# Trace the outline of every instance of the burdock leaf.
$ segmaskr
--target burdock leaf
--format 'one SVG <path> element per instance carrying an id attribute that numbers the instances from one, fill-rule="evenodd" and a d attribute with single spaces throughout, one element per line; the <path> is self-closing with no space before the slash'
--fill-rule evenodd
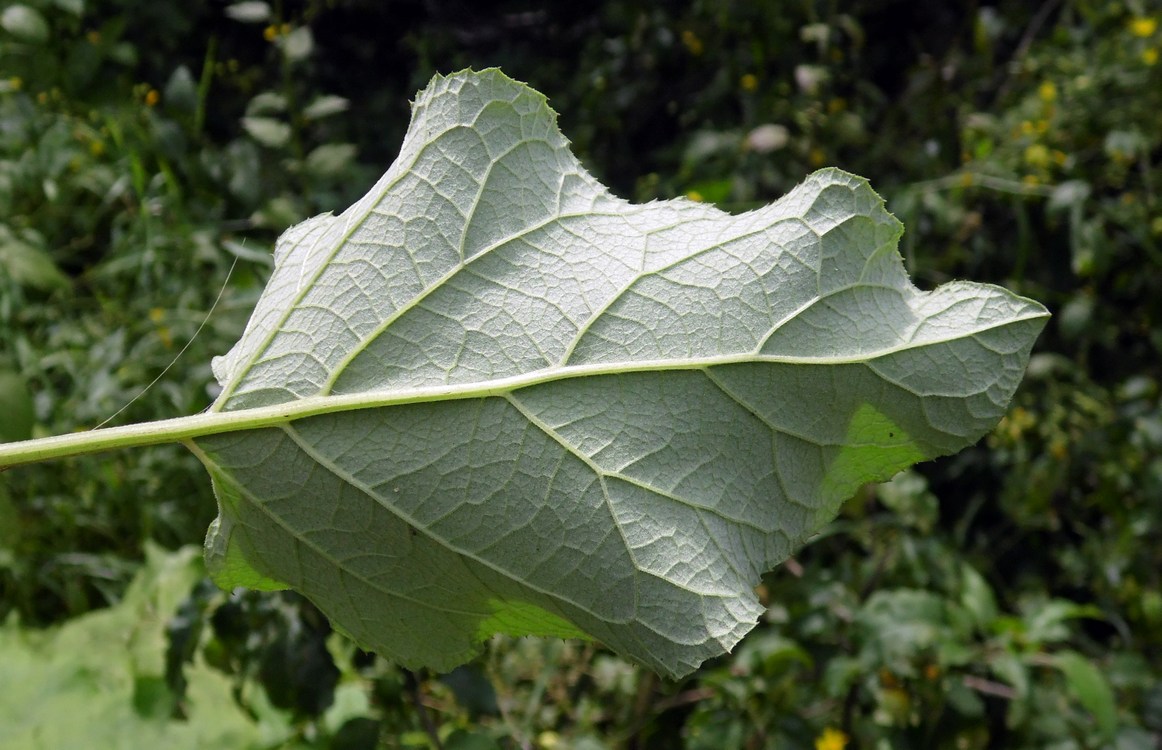
<path id="1" fill-rule="evenodd" d="M 909 282 L 896 248 L 902 229 L 863 179 L 831 168 L 817 172 L 775 204 L 736 217 L 686 199 L 635 205 L 611 196 L 573 157 L 544 96 L 494 70 L 437 77 L 418 97 L 398 160 L 365 196 L 339 216 L 317 216 L 287 231 L 277 244 L 275 270 L 241 340 L 213 364 L 223 390 L 209 413 L 152 428 L 123 428 L 138 444 L 182 438 L 212 474 L 221 512 L 206 540 L 208 564 L 221 586 L 291 587 L 305 594 L 357 642 L 408 665 L 444 669 L 468 660 L 493 633 L 592 638 L 667 675 L 682 675 L 734 646 L 761 614 L 753 586 L 828 521 L 860 485 L 971 444 L 994 426 L 1015 390 L 1047 313 L 1040 305 L 997 287 L 956 281 L 924 293 Z M 81 439 L 61 438 L 13 460 L 62 455 Z M 111 433 L 98 448 L 128 441 Z"/>

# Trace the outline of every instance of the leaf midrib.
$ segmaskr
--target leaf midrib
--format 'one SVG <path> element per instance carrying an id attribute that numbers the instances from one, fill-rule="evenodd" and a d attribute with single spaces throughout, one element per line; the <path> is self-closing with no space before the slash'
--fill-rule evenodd
<path id="1" fill-rule="evenodd" d="M 576 378 L 647 372 L 698 370 L 734 364 L 838 365 L 847 364 L 867 364 L 877 359 L 908 350 L 976 337 L 986 332 L 1046 317 L 1049 313 L 1032 308 L 1026 313 L 990 326 L 952 336 L 918 342 L 907 342 L 870 353 L 837 357 L 815 357 L 764 355 L 748 352 L 692 358 L 603 363 L 548 368 L 494 380 L 335 395 L 312 396 L 267 406 L 245 408 L 233 411 L 210 411 L 195 415 L 144 423 L 72 433 L 23 443 L 0 444 L 0 467 L 4 468 L 51 459 L 122 448 L 181 442 L 192 448 L 195 439 L 223 433 L 280 426 L 295 420 L 332 413 L 419 403 L 503 396 L 523 388 Z"/>

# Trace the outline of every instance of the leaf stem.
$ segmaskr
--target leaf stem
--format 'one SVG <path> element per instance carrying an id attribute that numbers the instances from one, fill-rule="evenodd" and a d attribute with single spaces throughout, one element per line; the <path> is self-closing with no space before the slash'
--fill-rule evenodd
<path id="1" fill-rule="evenodd" d="M 44 438 L 0 444 L 0 470 L 21 465 L 129 447 L 140 447 L 184 441 L 191 438 L 245 427 L 229 427 L 222 419 L 230 414 L 212 413 L 109 428 L 97 429 Z"/>
<path id="2" fill-rule="evenodd" d="M 190 416 L 11 443 L 0 443 L 0 471 L 13 466 L 117 449 L 188 441 L 199 437 L 229 432 L 280 426 L 294 420 L 330 413 L 430 402 L 503 396 L 519 389 L 574 378 L 676 370 L 704 370 L 724 365 L 766 363 L 795 365 L 860 364 L 874 358 L 924 345 L 965 337 L 965 333 L 955 332 L 944 338 L 905 342 L 876 351 L 854 355 L 819 356 L 766 355 L 756 351 L 688 358 L 597 363 L 559 366 L 485 381 L 347 394 L 304 397 L 271 406 L 252 407 L 223 412 L 213 411 Z M 979 327 L 974 333 L 1046 317 L 1048 313 L 1039 304 L 1017 297 L 1026 308 L 997 325 Z"/>

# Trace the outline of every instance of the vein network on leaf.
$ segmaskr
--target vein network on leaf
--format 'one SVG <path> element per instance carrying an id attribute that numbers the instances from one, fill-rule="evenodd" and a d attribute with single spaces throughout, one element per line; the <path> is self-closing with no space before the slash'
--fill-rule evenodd
<path id="1" fill-rule="evenodd" d="M 277 243 L 275 269 L 240 341 L 213 365 L 223 390 L 207 415 L 53 439 L 32 447 L 0 446 L 0 464 L 119 446 L 181 439 L 203 461 L 212 478 L 221 511 L 205 542 L 208 564 L 219 585 L 297 589 L 355 640 L 406 665 L 447 669 L 472 657 L 492 633 L 591 638 L 666 675 L 680 676 L 733 647 L 762 614 L 753 586 L 824 524 L 860 485 L 971 444 L 996 425 L 1021 379 L 1032 344 L 1047 319 L 1044 307 L 995 286 L 956 281 L 925 293 L 911 285 L 895 247 L 903 229 L 864 180 L 836 169 L 820 170 L 771 206 L 737 216 L 685 200 L 633 205 L 611 195 L 576 161 L 544 96 L 494 70 L 437 76 L 417 98 L 399 157 L 367 195 L 338 216 L 318 216 L 288 230 Z"/>

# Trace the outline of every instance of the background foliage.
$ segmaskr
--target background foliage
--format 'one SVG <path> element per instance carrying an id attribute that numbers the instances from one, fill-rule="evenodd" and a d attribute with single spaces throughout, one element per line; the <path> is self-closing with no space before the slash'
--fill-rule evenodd
<path id="1" fill-rule="evenodd" d="M 19 747 L 71 722 L 90 740 L 83 705 L 99 694 L 120 738 L 247 747 L 642 748 L 1156 748 L 1162 745 L 1162 360 L 1162 61 L 1162 11 L 1155 3 L 1054 0 L 915 4 L 896 0 L 741 2 L 475 3 L 451 0 L 323 0 L 184 3 L 141 0 L 24 0 L 0 9 L 0 440 L 92 427 L 119 410 L 190 344 L 160 381 L 115 418 L 122 423 L 198 412 L 214 394 L 208 361 L 236 339 L 270 267 L 269 248 L 283 227 L 357 198 L 390 161 L 407 125 L 407 102 L 434 72 L 497 65 L 548 95 L 584 163 L 619 194 L 639 201 L 685 194 L 739 211 L 780 196 L 814 168 L 830 163 L 868 177 L 908 228 L 902 251 L 922 287 L 960 276 L 1000 283 L 1045 302 L 1054 312 L 1011 413 L 979 447 L 864 490 L 813 544 L 762 582 L 766 618 L 735 652 L 680 683 L 665 682 L 588 643 L 498 639 L 481 660 L 447 675 L 417 674 L 355 649 L 294 595 L 223 594 L 207 584 L 186 545 L 200 539 L 215 509 L 204 471 L 179 448 L 158 448 L 8 472 L 0 485 L 0 653 L 9 683 L 0 690 L 0 745 Z"/>

